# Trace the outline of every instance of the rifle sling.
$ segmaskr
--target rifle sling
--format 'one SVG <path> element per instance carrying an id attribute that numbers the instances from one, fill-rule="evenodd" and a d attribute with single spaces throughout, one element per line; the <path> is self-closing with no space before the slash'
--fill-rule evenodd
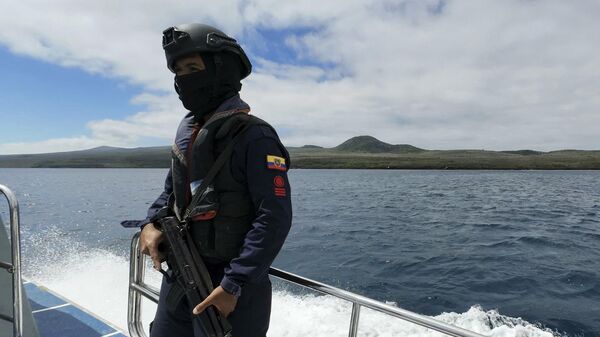
<path id="1" fill-rule="evenodd" d="M 181 220 L 187 221 L 193 209 L 202 201 L 201 197 L 212 182 L 218 173 L 225 163 L 226 160 L 230 159 L 231 154 L 233 150 L 234 146 L 244 133 L 253 123 L 249 122 L 244 125 L 244 126 L 234 137 L 229 143 L 223 151 L 218 157 L 203 180 L 200 186 L 196 191 L 193 196 L 191 201 L 187 207 Z"/>

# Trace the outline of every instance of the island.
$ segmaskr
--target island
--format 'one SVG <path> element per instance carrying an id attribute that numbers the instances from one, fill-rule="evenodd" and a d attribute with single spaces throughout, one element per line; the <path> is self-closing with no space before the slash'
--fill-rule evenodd
<path id="1" fill-rule="evenodd" d="M 545 152 L 530 150 L 518 150 L 496 151 L 470 149 L 452 150 L 428 150 L 405 144 L 394 145 L 383 142 L 371 136 L 356 136 L 335 147 L 326 148 L 315 145 L 307 145 L 299 147 L 287 147 L 291 157 L 291 169 L 437 169 L 524 170 L 530 169 L 543 170 L 600 170 L 600 151 L 578 150 L 561 150 Z M 128 148 L 100 147 L 87 150 L 66 152 L 39 154 L 0 155 L 0 168 L 169 168 L 171 161 L 170 146 L 156 147 Z"/>

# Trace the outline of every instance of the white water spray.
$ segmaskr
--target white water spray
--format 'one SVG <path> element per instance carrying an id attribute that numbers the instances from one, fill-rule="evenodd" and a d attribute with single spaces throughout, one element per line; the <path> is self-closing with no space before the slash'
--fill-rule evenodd
<path id="1" fill-rule="evenodd" d="M 66 240 L 59 230 L 50 230 L 42 234 L 32 234 L 26 244 L 30 247 L 35 247 L 34 252 L 25 263 L 26 277 L 35 282 L 46 287 L 127 332 L 127 308 L 129 259 L 105 250 L 98 249 L 90 250 L 83 245 Z M 339 336 L 347 336 L 348 332 L 351 308 L 349 303 L 333 297 L 314 294 L 300 295 L 284 290 L 274 290 L 269 337 Z M 518 318 L 503 316 L 494 310 L 486 311 L 477 306 L 472 306 L 466 313 L 443 313 L 435 317 L 436 319 L 486 335 L 496 337 L 554 337 L 552 332 Z M 432 337 L 444 336 L 434 331 L 364 308 L 361 311 L 361 317 L 358 335 L 362 337 L 388 337 L 395 336 Z M 142 319 L 146 328 L 152 320 L 157 306 L 149 300 L 143 300 Z M 159 288 L 162 275 L 149 267 L 146 272 L 146 283 Z"/>
<path id="2" fill-rule="evenodd" d="M 129 260 L 109 252 L 98 250 L 64 256 L 59 264 L 47 266 L 34 275 L 30 275 L 31 279 L 105 319 L 122 330 L 127 332 L 127 307 Z M 269 336 L 299 337 L 304 336 L 347 336 L 351 307 L 349 303 L 329 296 L 313 295 L 299 295 L 277 290 L 274 294 Z M 484 311 L 478 307 L 473 307 L 464 313 L 444 313 L 435 317 L 442 321 L 484 334 L 496 337 L 552 337 L 553 333 L 519 319 L 503 316 L 496 311 Z M 425 337 L 442 336 L 442 334 L 363 308 L 358 335 L 362 337 L 377 337 L 400 336 Z M 145 327 L 153 318 L 157 306 L 149 301 L 143 301 L 143 320 Z M 159 289 L 161 274 L 149 269 L 146 274 L 147 283 Z M 502 322 L 497 326 L 490 322 Z"/>

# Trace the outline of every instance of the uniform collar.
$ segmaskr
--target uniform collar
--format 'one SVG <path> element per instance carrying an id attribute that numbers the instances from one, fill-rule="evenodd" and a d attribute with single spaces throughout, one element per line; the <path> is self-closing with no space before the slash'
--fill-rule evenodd
<path id="1" fill-rule="evenodd" d="M 227 99 L 222 103 L 217 108 L 214 113 L 217 113 L 225 111 L 234 110 L 243 110 L 250 109 L 250 106 L 245 102 L 241 99 L 239 94 L 235 94 L 237 95 L 231 97 Z"/>
<path id="2" fill-rule="evenodd" d="M 211 117 L 208 118 L 208 120 L 212 120 L 215 115 L 220 113 L 225 112 L 231 111 L 232 113 L 236 111 L 240 111 L 249 112 L 251 107 L 245 102 L 241 98 L 238 93 L 222 102 L 215 111 L 210 114 Z M 198 125 L 195 119 L 193 112 L 189 112 L 184 118 L 182 125 L 186 125 L 189 127 L 193 127 L 194 125 Z"/>

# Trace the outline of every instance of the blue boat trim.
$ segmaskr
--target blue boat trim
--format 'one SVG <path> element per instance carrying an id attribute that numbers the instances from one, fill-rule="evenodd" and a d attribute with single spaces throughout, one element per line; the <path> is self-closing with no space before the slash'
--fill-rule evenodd
<path id="1" fill-rule="evenodd" d="M 87 311 L 79 306 L 44 287 L 27 280 L 24 284 L 36 323 L 41 337 L 126 337 L 124 333 L 109 323 Z"/>
<path id="2" fill-rule="evenodd" d="M 44 290 L 40 287 L 38 287 L 35 283 L 31 282 L 24 285 L 27 295 L 30 301 L 32 311 L 37 311 L 43 309 L 54 307 L 67 303 L 68 302 Z"/>

